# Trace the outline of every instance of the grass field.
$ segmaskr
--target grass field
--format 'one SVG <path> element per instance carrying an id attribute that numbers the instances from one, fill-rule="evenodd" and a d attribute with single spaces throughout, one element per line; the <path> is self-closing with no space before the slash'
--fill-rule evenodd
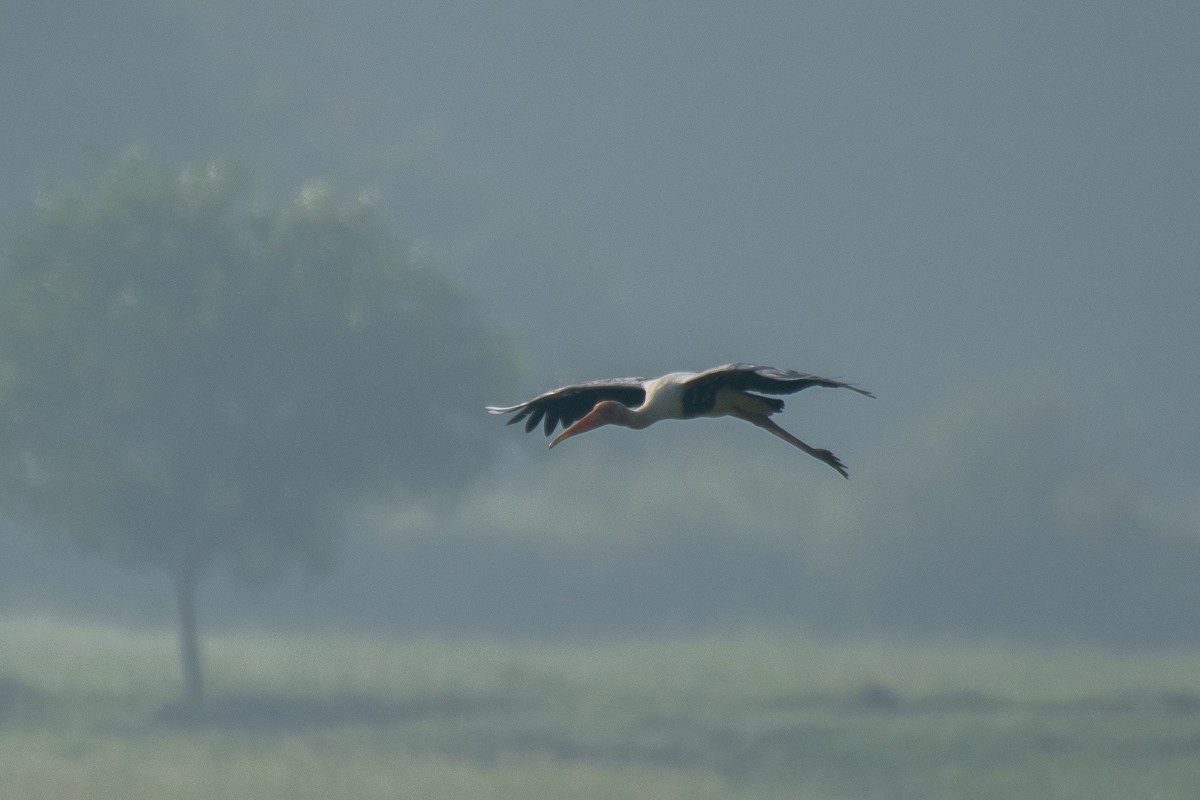
<path id="1" fill-rule="evenodd" d="M 17 618 L 0 622 L 0 794 L 8 800 L 90 798 L 504 798 L 922 798 L 1194 798 L 1200 783 L 1200 652 L 1124 654 L 1077 649 L 1037 650 L 990 646 L 924 647 L 882 642 L 849 644 L 764 634 L 538 645 L 462 640 L 404 640 L 244 633 L 205 640 L 211 705 L 203 721 L 187 720 L 171 709 L 179 687 L 173 635 Z"/>

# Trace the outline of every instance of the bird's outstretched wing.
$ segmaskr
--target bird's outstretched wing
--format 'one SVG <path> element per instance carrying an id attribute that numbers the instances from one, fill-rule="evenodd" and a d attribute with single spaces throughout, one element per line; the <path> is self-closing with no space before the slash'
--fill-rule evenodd
<path id="1" fill-rule="evenodd" d="M 530 432 L 539 422 L 544 420 L 544 431 L 547 436 L 552 434 L 556 426 L 561 423 L 564 429 L 591 411 L 596 404 L 603 400 L 614 400 L 630 407 L 640 406 L 645 400 L 644 378 L 615 378 L 598 380 L 565 386 L 538 396 L 521 404 L 509 407 L 486 407 L 488 413 L 499 414 L 518 412 L 508 421 L 509 425 L 525 420 L 525 431 Z"/>
<path id="2" fill-rule="evenodd" d="M 845 388 L 869 397 L 875 397 L 872 393 L 848 383 L 804 373 L 771 367 L 742 363 L 736 363 L 716 367 L 697 374 L 686 382 L 690 386 L 706 385 L 714 387 L 724 385 L 734 389 L 772 394 L 791 394 L 813 386 L 832 388 Z"/>

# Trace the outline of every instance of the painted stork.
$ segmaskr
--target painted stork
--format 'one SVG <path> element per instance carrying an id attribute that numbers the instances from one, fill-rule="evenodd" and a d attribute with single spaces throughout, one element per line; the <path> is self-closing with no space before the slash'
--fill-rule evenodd
<path id="1" fill-rule="evenodd" d="M 870 392 L 847 383 L 794 371 L 741 363 L 721 366 L 698 373 L 676 372 L 652 379 L 638 378 L 603 379 L 565 386 L 511 407 L 486 407 L 491 414 L 516 413 L 507 424 L 524 421 L 527 433 L 543 420 L 545 435 L 550 436 L 561 422 L 564 430 L 548 444 L 551 448 L 570 437 L 610 424 L 641 430 L 660 420 L 705 417 L 732 416 L 761 427 L 828 465 L 848 479 L 848 469 L 831 451 L 808 446 L 768 418 L 784 408 L 783 400 L 754 393 L 791 394 L 813 386 L 848 389 L 869 397 L 875 397 Z"/>

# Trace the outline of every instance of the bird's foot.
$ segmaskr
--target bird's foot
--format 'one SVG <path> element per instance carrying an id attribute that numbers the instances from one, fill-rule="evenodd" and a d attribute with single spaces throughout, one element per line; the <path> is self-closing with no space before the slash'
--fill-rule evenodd
<path id="1" fill-rule="evenodd" d="M 825 449 L 813 449 L 810 454 L 822 461 L 834 469 L 845 478 L 849 477 L 847 468 L 840 459 L 829 450 Z"/>

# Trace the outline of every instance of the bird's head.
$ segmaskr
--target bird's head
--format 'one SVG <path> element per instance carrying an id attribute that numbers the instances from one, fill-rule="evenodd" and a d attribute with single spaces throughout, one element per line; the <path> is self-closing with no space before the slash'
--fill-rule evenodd
<path id="1" fill-rule="evenodd" d="M 571 437 L 608 424 L 629 425 L 630 409 L 621 403 L 613 400 L 603 400 L 596 404 L 590 412 L 568 427 L 552 440 L 549 446 L 552 448 L 564 440 Z"/>

